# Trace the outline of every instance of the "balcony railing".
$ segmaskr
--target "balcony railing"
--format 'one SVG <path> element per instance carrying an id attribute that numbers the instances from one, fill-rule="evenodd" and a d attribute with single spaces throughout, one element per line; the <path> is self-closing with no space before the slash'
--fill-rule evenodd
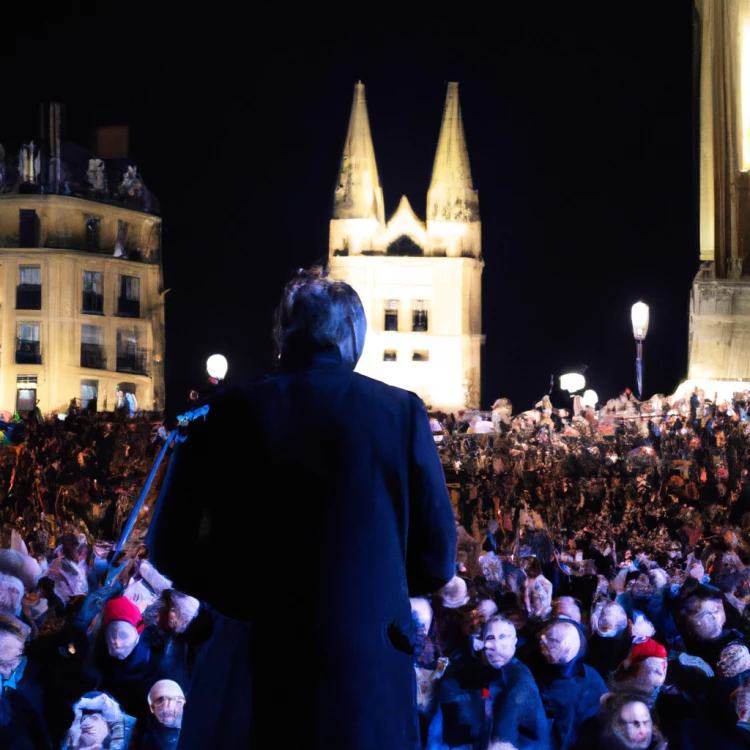
<path id="1" fill-rule="evenodd" d="M 88 314 L 103 314 L 103 296 L 104 295 L 89 291 L 84 291 L 82 297 L 82 312 Z"/>
<path id="2" fill-rule="evenodd" d="M 103 349 L 100 345 L 81 343 L 80 367 L 89 368 L 102 370 L 106 370 L 106 357 Z"/>
<path id="3" fill-rule="evenodd" d="M 40 341 L 30 341 L 17 338 L 15 360 L 17 364 L 42 364 L 40 345 Z"/>
<path id="4" fill-rule="evenodd" d="M 16 309 L 23 310 L 40 310 L 42 306 L 41 303 L 41 285 L 23 284 L 17 285 L 16 300 Z"/>
<path id="5" fill-rule="evenodd" d="M 136 354 L 117 354 L 116 368 L 118 372 L 123 372 L 139 374 L 146 374 L 146 353 L 140 353 Z"/>
<path id="6" fill-rule="evenodd" d="M 133 300 L 122 297 L 118 297 L 118 302 L 117 315 L 125 317 L 140 318 L 140 300 Z"/>

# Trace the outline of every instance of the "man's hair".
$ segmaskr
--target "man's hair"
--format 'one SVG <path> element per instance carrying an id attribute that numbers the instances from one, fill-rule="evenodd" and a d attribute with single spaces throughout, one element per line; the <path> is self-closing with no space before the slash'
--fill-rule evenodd
<path id="1" fill-rule="evenodd" d="M 282 360 L 290 354 L 331 349 L 338 350 L 343 360 L 353 368 L 361 355 L 366 331 L 366 319 L 362 302 L 354 289 L 346 283 L 332 280 L 326 277 L 322 267 L 316 267 L 308 271 L 301 270 L 285 287 L 275 315 L 274 334 L 277 355 Z"/>

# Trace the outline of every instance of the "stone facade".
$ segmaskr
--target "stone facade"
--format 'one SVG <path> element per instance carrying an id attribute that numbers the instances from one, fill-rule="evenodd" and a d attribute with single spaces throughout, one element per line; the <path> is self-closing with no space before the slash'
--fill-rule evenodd
<path id="1" fill-rule="evenodd" d="M 31 401 L 38 399 L 41 412 L 66 411 L 71 398 L 87 401 L 96 396 L 98 410 L 114 409 L 116 402 L 115 390 L 119 383 L 135 393 L 140 410 L 162 409 L 164 405 L 164 295 L 161 260 L 161 219 L 155 215 L 112 204 L 72 196 L 14 192 L 0 195 L 0 410 L 26 409 Z"/>
<path id="2" fill-rule="evenodd" d="M 371 137 L 363 84 L 357 83 L 330 227 L 329 276 L 353 285 L 362 299 L 368 320 L 368 333 L 358 372 L 415 392 L 433 409 L 451 412 L 479 406 L 481 379 L 481 277 L 484 264 L 481 252 L 481 226 L 477 193 L 473 187 L 456 82 L 449 84 L 432 178 L 427 197 L 427 222 L 419 220 L 405 195 L 388 223 L 384 220 L 383 199 Z"/>

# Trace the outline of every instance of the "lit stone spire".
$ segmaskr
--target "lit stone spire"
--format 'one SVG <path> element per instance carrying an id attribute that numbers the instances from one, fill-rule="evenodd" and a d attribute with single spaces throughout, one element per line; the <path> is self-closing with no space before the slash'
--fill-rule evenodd
<path id="1" fill-rule="evenodd" d="M 448 87 L 439 139 L 427 201 L 427 221 L 467 222 L 479 221 L 478 195 L 473 186 L 459 99 L 458 82 L 449 82 Z"/>
<path id="2" fill-rule="evenodd" d="M 333 219 L 375 219 L 384 226 L 384 211 L 382 190 L 379 180 L 371 134 L 365 95 L 365 87 L 360 80 L 355 86 L 353 105 L 343 153 L 338 183 L 335 191 L 333 213 Z"/>

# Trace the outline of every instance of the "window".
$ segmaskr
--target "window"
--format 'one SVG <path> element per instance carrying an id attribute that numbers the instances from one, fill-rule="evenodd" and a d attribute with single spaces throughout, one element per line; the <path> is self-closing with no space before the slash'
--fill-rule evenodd
<path id="1" fill-rule="evenodd" d="M 385 350 L 383 356 L 383 362 L 393 362 L 397 361 L 397 352 L 394 350 Z"/>
<path id="2" fill-rule="evenodd" d="M 429 361 L 429 352 L 425 350 L 420 351 L 414 351 L 412 354 L 412 362 L 425 362 Z"/>
<path id="3" fill-rule="evenodd" d="M 100 239 L 101 221 L 100 217 L 90 216 L 86 218 L 85 233 L 85 248 L 88 250 L 98 250 L 100 246 Z"/>
<path id="4" fill-rule="evenodd" d="M 85 379 L 81 381 L 80 391 L 81 407 L 93 410 L 97 410 L 98 392 L 98 380 Z"/>
<path id="5" fill-rule="evenodd" d="M 388 300 L 385 305 L 384 331 L 398 331 L 398 300 Z"/>
<path id="6" fill-rule="evenodd" d="M 38 248 L 41 243 L 40 234 L 41 236 L 41 228 L 39 219 L 35 210 L 25 209 L 20 209 L 19 214 L 19 248 Z"/>
<path id="7" fill-rule="evenodd" d="M 33 412 L 37 404 L 36 392 L 37 393 L 37 376 L 22 375 L 17 377 L 17 400 L 16 409 L 19 414 L 23 412 Z"/>
<path id="8" fill-rule="evenodd" d="M 412 305 L 413 317 L 413 321 L 412 330 L 415 332 L 426 332 L 428 329 L 428 314 L 424 300 L 414 300 Z"/>
<path id="9" fill-rule="evenodd" d="M 31 322 L 20 322 L 18 325 L 15 360 L 17 364 L 41 364 L 40 339 L 40 322 L 29 321 Z"/>
<path id="10" fill-rule="evenodd" d="M 138 336 L 135 330 L 123 330 L 121 329 L 117 331 L 117 361 L 116 370 L 122 372 L 145 373 L 145 350 L 139 348 Z"/>
<path id="11" fill-rule="evenodd" d="M 138 276 L 120 276 L 120 295 L 118 301 L 118 315 L 137 318 L 140 317 L 140 280 Z"/>
<path id="12" fill-rule="evenodd" d="M 81 325 L 81 342 L 80 365 L 82 367 L 97 369 L 106 369 L 106 355 L 104 346 L 105 342 L 105 333 L 104 329 L 98 326 L 86 325 Z"/>
<path id="13" fill-rule="evenodd" d="M 116 239 L 114 257 L 127 257 L 128 243 L 130 231 L 130 224 L 119 219 L 118 221 L 117 237 Z"/>
<path id="14" fill-rule="evenodd" d="M 40 266 L 20 266 L 19 271 L 19 283 L 17 287 L 16 298 L 16 309 L 27 310 L 41 310 L 41 270 Z"/>
<path id="15" fill-rule="evenodd" d="M 103 274 L 98 272 L 83 271 L 83 279 L 82 312 L 88 314 L 103 314 Z"/>

